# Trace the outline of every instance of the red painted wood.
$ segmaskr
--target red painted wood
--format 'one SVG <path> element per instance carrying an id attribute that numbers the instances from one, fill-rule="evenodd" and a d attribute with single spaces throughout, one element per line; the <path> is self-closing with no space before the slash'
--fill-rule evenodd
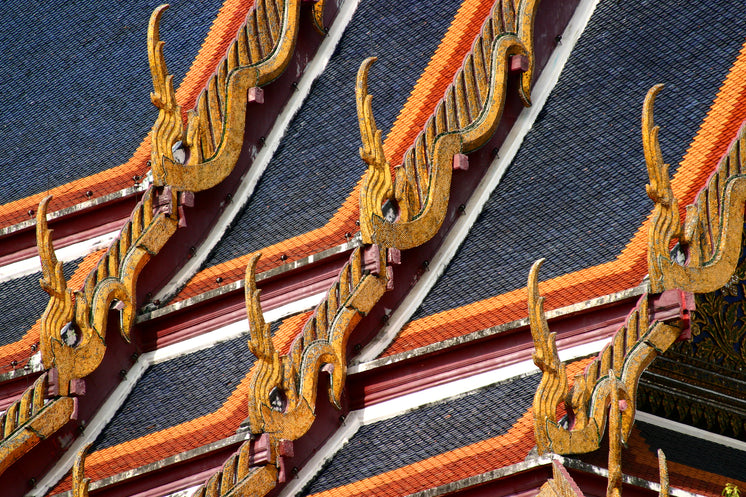
<path id="1" fill-rule="evenodd" d="M 54 246 L 58 249 L 114 231 L 120 228 L 129 217 L 137 201 L 139 194 L 116 199 L 102 204 L 81 210 L 53 220 L 49 221 L 49 227 L 54 230 Z M 0 237 L 0 266 L 2 266 L 38 255 L 36 244 L 35 225 Z"/>
<path id="2" fill-rule="evenodd" d="M 349 376 L 347 386 L 351 408 L 357 409 L 428 388 L 531 359 L 534 348 L 529 325 L 523 325 L 482 339 L 451 347 L 444 350 L 437 350 Z M 550 331 L 557 332 L 557 343 L 560 350 L 610 337 L 625 324 L 627 317 L 636 305 L 640 297 L 636 296 L 607 305 L 591 308 L 549 320 Z M 658 320 L 662 321 L 680 316 L 682 312 L 682 302 L 677 291 L 669 291 L 655 298 L 651 307 L 651 322 Z"/>

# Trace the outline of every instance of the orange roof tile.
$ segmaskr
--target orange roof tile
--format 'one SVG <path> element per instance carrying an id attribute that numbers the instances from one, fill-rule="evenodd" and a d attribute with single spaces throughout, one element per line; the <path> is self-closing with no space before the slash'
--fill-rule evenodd
<path id="1" fill-rule="evenodd" d="M 683 217 L 686 205 L 694 201 L 698 192 L 726 152 L 741 125 L 746 119 L 746 43 L 740 53 L 719 91 L 707 115 L 672 180 L 673 193 L 679 198 Z M 539 289 L 546 298 L 545 305 L 548 310 L 620 291 L 638 285 L 647 272 L 647 235 L 650 217 L 638 229 L 614 261 L 573 272 L 542 282 Z M 387 356 L 525 317 L 527 291 L 523 288 L 413 321 L 404 326 L 395 340 L 382 355 Z M 661 132 L 665 133 L 665 125 Z"/>
<path id="2" fill-rule="evenodd" d="M 84 193 L 91 190 L 97 198 L 131 186 L 135 175 L 144 176 L 150 156 L 150 140 L 149 136 L 143 140 L 129 160 L 121 165 L 99 173 L 0 206 L 0 226 L 8 226 L 28 220 L 28 209 L 35 210 L 42 199 L 49 194 L 55 195 L 50 203 L 49 210 L 53 212 L 89 200 Z M 227 51 L 229 43 L 233 40 L 247 13 L 253 4 L 253 0 L 248 2 L 240 0 L 225 0 L 188 72 L 176 92 L 176 98 L 185 116 L 187 110 L 195 106 L 197 98 L 222 57 Z"/>
<path id="3" fill-rule="evenodd" d="M 533 413 L 530 407 L 505 434 L 430 457 L 418 462 L 349 484 L 314 494 L 315 497 L 390 496 L 405 495 L 450 483 L 495 469 L 523 461 L 530 450 L 535 444 L 533 426 Z M 567 377 L 572 379 L 585 368 L 592 359 L 583 359 L 567 365 Z"/>

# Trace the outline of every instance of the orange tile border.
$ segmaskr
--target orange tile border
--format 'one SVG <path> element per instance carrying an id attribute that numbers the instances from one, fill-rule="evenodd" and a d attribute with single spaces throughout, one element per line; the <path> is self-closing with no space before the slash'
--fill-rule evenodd
<path id="1" fill-rule="evenodd" d="M 746 46 L 745 42 L 672 180 L 672 188 L 679 199 L 683 217 L 686 205 L 694 201 L 697 194 L 728 149 L 742 123 L 746 120 Z M 404 326 L 395 340 L 381 356 L 387 356 L 521 318 L 527 316 L 526 287 L 413 321 Z M 540 283 L 540 292 L 546 297 L 545 306 L 548 310 L 623 290 L 639 284 L 647 271 L 647 234 L 650 220 L 649 216 L 633 235 L 625 247 L 614 261 L 572 272 Z M 665 123 L 661 123 L 661 133 L 665 133 Z"/>
<path id="2" fill-rule="evenodd" d="M 147 162 L 150 158 L 150 139 L 148 135 L 142 141 L 132 156 L 127 162 L 102 172 L 61 185 L 44 192 L 35 194 L 0 206 L 0 226 L 8 226 L 28 220 L 27 210 L 31 209 L 35 210 L 42 199 L 51 193 L 55 197 L 48 208 L 52 212 L 89 200 L 83 193 L 90 190 L 99 197 L 133 185 L 132 176 L 136 174 L 142 176 L 146 173 Z M 176 92 L 176 98 L 185 116 L 187 110 L 195 107 L 197 98 L 217 65 L 227 51 L 229 43 L 233 40 L 247 13 L 253 4 L 253 0 L 247 2 L 242 0 L 225 0 L 216 17 L 195 59 Z"/>
<path id="3" fill-rule="evenodd" d="M 406 151 L 412 144 L 434 111 L 435 107 L 471 49 L 471 44 L 462 41 L 474 39 L 481 30 L 483 20 L 487 17 L 494 2 L 490 0 L 465 0 L 457 12 L 450 26 L 413 89 L 394 123 L 383 144 L 385 154 L 392 166 L 400 163 Z M 359 230 L 355 223 L 359 215 L 359 198 L 362 177 L 347 198 L 328 222 L 322 227 L 261 249 L 263 256 L 258 264 L 257 271 L 262 272 L 342 243 L 346 240 L 345 233 L 354 233 Z M 223 280 L 223 285 L 241 279 L 251 254 L 247 254 L 205 269 L 195 275 L 172 302 L 178 302 L 215 288 L 215 277 L 220 276 Z M 279 260 L 282 254 L 287 256 L 286 261 Z M 361 171 L 364 175 L 364 165 L 361 160 Z"/>
<path id="4" fill-rule="evenodd" d="M 498 468 L 523 461 L 530 450 L 535 444 L 533 428 L 533 408 L 529 408 L 513 425 L 505 434 L 475 443 L 433 456 L 409 465 L 345 485 L 314 494 L 314 497 L 392 496 L 397 495 L 405 495 L 453 482 Z M 568 377 L 572 379 L 585 368 L 592 359 L 583 359 L 566 365 Z"/>

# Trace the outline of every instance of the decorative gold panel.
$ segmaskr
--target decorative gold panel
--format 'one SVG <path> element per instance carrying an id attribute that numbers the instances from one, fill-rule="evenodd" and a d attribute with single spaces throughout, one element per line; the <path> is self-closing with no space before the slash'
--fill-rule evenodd
<path id="1" fill-rule="evenodd" d="M 151 133 L 153 148 L 151 163 L 153 167 L 154 183 L 159 186 L 170 186 L 176 189 L 196 192 L 208 189 L 222 182 L 233 170 L 243 146 L 250 90 L 261 87 L 273 81 L 285 70 L 293 55 L 299 27 L 300 0 L 257 0 L 228 50 L 227 56 L 221 62 L 199 98 L 195 110 L 189 112 L 186 132 L 181 131 L 182 121 L 174 102 L 161 107 L 159 118 Z M 158 41 L 158 20 L 165 6 L 161 6 L 154 12 L 151 22 L 153 36 L 149 36 L 151 66 L 156 96 L 161 92 L 169 94 L 170 80 L 162 54 L 163 42 Z M 323 1 L 313 7 L 313 21 L 315 26 L 322 24 Z M 184 157 L 183 164 L 176 160 L 170 148 L 182 140 Z"/>
<path id="2" fill-rule="evenodd" d="M 320 372 L 330 372 L 329 400 L 339 408 L 347 369 L 346 351 L 348 338 L 357 324 L 373 307 L 384 294 L 388 282 L 386 270 L 386 251 L 371 248 L 378 256 L 379 274 L 363 272 L 363 250 L 358 247 L 342 269 L 338 278 L 294 340 L 287 354 L 280 356 L 273 346 L 269 325 L 265 322 L 259 301 L 260 293 L 255 284 L 255 271 L 260 254 L 254 255 L 247 267 L 245 282 L 246 303 L 251 335 L 249 346 L 257 359 L 251 381 L 249 400 L 249 422 L 251 431 L 255 436 L 269 434 L 270 465 L 250 468 L 251 441 L 245 443 L 237 459 L 233 457 L 227 461 L 222 471 L 215 475 L 193 495 L 211 497 L 236 492 L 238 488 L 250 495 L 264 495 L 276 485 L 281 455 L 281 447 L 284 442 L 296 440 L 308 432 L 315 419 L 315 409 Z M 274 472 L 270 483 L 269 476 L 270 467 Z"/>
<path id="3" fill-rule="evenodd" d="M 538 271 L 544 259 L 533 264 L 528 281 L 528 296 L 529 318 L 535 347 L 534 362 L 542 371 L 542 378 L 534 398 L 534 428 L 539 453 L 553 452 L 561 454 L 570 454 L 590 452 L 598 448 L 605 428 L 608 406 L 614 394 L 627 405 L 621 414 L 621 440 L 625 444 L 634 422 L 636 393 L 639 377 L 656 356 L 665 352 L 679 336 L 681 331 L 680 326 L 657 322 L 649 324 L 648 305 L 648 296 L 644 295 L 621 329 L 614 336 L 612 341 L 586 369 L 584 374 L 576 376 L 573 388 L 569 389 L 563 365 L 559 361 L 554 333 L 550 333 L 543 309 L 543 299 L 538 292 Z M 558 407 L 563 400 L 568 414 L 569 426 L 561 425 L 556 415 Z"/>
<path id="4" fill-rule="evenodd" d="M 466 154 L 478 149 L 492 137 L 500 121 L 506 96 L 508 74 L 512 56 L 526 57 L 528 70 L 521 74 L 520 95 L 525 105 L 530 105 L 530 90 L 533 74 L 533 19 L 538 2 L 534 0 L 520 1 L 516 11 L 511 0 L 503 0 L 496 3 L 470 53 L 423 130 L 405 156 L 402 166 L 397 168 L 392 192 L 390 173 L 380 145 L 380 135 L 372 115 L 370 97 L 367 92 L 367 78 L 369 67 L 374 58 L 364 61 L 358 74 L 357 95 L 358 111 L 362 140 L 361 156 L 369 167 L 361 189 L 360 212 L 361 233 L 365 243 L 375 243 L 383 247 L 406 249 L 420 245 L 432 238 L 442 225 L 449 200 L 452 170 L 458 154 Z M 393 198 L 399 210 L 397 220 L 385 220 L 381 212 L 382 203 Z"/>
<path id="5" fill-rule="evenodd" d="M 648 238 L 648 261 L 651 291 L 657 293 L 676 288 L 695 293 L 704 293 L 716 290 L 726 285 L 734 273 L 741 251 L 746 195 L 746 139 L 743 126 L 705 187 L 698 195 L 694 204 L 687 206 L 684 227 L 680 224 L 678 203 L 671 189 L 667 163 L 664 164 L 658 140 L 659 128 L 653 124 L 653 108 L 656 95 L 661 91 L 664 85 L 656 85 L 649 90 L 643 106 L 642 121 L 642 133 L 645 156 L 650 182 L 646 187 L 648 195 L 655 203 Z M 682 263 L 670 254 L 674 239 L 678 241 L 686 256 L 686 262 Z"/>
<path id="6" fill-rule="evenodd" d="M 70 380 L 84 377 L 96 369 L 104 354 L 108 315 L 113 303 L 121 307 L 120 324 L 122 335 L 129 340 L 129 333 L 134 322 L 136 310 L 135 293 L 137 278 L 151 257 L 159 252 L 177 228 L 177 197 L 175 192 L 165 192 L 161 199 L 166 204 L 157 210 L 153 203 L 155 190 L 151 187 L 144 195 L 120 233 L 119 239 L 112 244 L 95 269 L 87 276 L 82 290 L 74 292 L 68 288 L 62 273 L 62 265 L 55 257 L 51 235 L 46 220 L 47 205 L 51 197 L 45 198 L 40 204 L 37 214 L 37 243 L 42 264 L 44 278 L 40 282 L 43 289 L 51 296 L 41 320 L 40 348 L 45 368 L 56 367 L 59 375 L 60 395 L 68 395 Z"/>

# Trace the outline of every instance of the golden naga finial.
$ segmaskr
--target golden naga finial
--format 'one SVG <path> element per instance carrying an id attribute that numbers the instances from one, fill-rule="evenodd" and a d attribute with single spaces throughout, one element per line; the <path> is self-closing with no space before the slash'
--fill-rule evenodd
<path id="1" fill-rule="evenodd" d="M 544 297 L 540 296 L 538 286 L 538 272 L 545 259 L 539 259 L 532 265 L 528 278 L 528 307 L 530 326 L 535 348 L 533 360 L 543 373 L 540 385 L 536 392 L 534 399 L 534 413 L 547 413 L 549 422 L 557 424 L 556 407 L 565 397 L 568 393 L 568 383 L 564 365 L 559 359 L 556 344 L 556 333 L 550 332 L 543 308 Z M 545 429 L 535 422 L 535 437 L 540 454 L 550 451 L 551 442 Z"/>
<path id="2" fill-rule="evenodd" d="M 668 349 L 681 333 L 680 326 L 657 322 L 649 324 L 648 295 L 643 296 L 624 324 L 615 334 L 612 340 L 575 380 L 573 387 L 569 390 L 564 367 L 559 361 L 554 333 L 550 333 L 543 310 L 543 299 L 538 295 L 537 273 L 542 261 L 536 261 L 529 275 L 528 288 L 529 318 L 531 330 L 536 349 L 534 360 L 543 373 L 534 398 L 533 408 L 535 437 L 539 453 L 554 452 L 560 454 L 572 454 L 590 452 L 599 447 L 607 419 L 607 406 L 613 394 L 625 404 L 620 420 L 620 435 L 622 443 L 626 443 L 634 421 L 636 392 L 640 376 L 653 360 Z M 568 414 L 568 425 L 559 425 L 556 415 L 557 409 L 563 400 Z"/>
<path id="3" fill-rule="evenodd" d="M 165 169 L 172 166 L 176 162 L 181 163 L 185 161 L 174 157 L 173 147 L 178 141 L 183 140 L 184 129 L 180 106 L 177 104 L 173 84 L 173 75 L 169 74 L 165 63 L 164 50 L 165 42 L 160 40 L 159 33 L 160 20 L 163 13 L 170 5 L 164 4 L 156 8 L 150 18 L 148 29 L 148 55 L 154 90 L 151 94 L 151 101 L 159 110 L 159 115 L 151 131 L 151 161 L 155 183 L 159 185 L 165 184 Z"/>
<path id="4" fill-rule="evenodd" d="M 56 257 L 49 228 L 46 220 L 47 206 L 52 197 L 50 196 L 41 201 L 37 214 L 37 246 L 42 263 L 43 277 L 40 281 L 40 286 L 51 296 L 40 321 L 40 351 L 45 368 L 57 367 L 59 377 L 59 394 L 65 396 L 69 394 L 70 380 L 83 377 L 97 365 L 105 349 L 104 338 L 89 324 L 90 306 L 82 292 L 76 292 L 73 300 L 73 293 L 67 286 L 62 270 L 62 264 Z M 107 313 L 112 299 L 103 303 Z"/>
<path id="5" fill-rule="evenodd" d="M 245 298 L 251 336 L 247 346 L 256 357 L 258 363 L 256 373 L 252 378 L 251 390 L 253 394 L 250 401 L 249 415 L 252 431 L 259 434 L 264 428 L 264 420 L 262 414 L 262 406 L 272 406 L 272 390 L 282 386 L 282 364 L 278 353 L 275 349 L 271 338 L 270 325 L 265 322 L 260 302 L 261 290 L 257 289 L 255 278 L 256 265 L 262 253 L 257 253 L 252 256 L 246 270 L 245 283 Z"/>
<path id="6" fill-rule="evenodd" d="M 743 135 L 742 129 L 706 186 L 699 194 L 696 204 L 687 206 L 687 214 L 683 229 L 680 222 L 678 201 L 673 194 L 667 165 L 663 161 L 658 139 L 659 127 L 653 124 L 653 107 L 656 96 L 664 85 L 655 85 L 648 92 L 643 105 L 642 118 L 642 136 L 645 156 L 650 182 L 646 187 L 649 197 L 655 202 L 648 237 L 648 261 L 651 292 L 658 293 L 674 288 L 697 293 L 704 293 L 716 290 L 725 285 L 733 274 L 740 254 L 743 228 L 743 209 L 746 202 L 746 177 L 739 172 L 743 170 L 743 158 L 736 152 Z M 673 260 L 670 252 L 673 239 L 678 239 L 687 254 L 686 262 Z"/>
<path id="7" fill-rule="evenodd" d="M 655 202 L 667 206 L 678 205 L 672 191 L 669 176 L 669 165 L 664 163 L 658 137 L 660 127 L 654 125 L 653 112 L 655 98 L 663 88 L 664 84 L 655 84 L 648 92 L 643 103 L 642 118 L 642 139 L 645 158 L 650 182 L 646 187 L 647 195 Z"/>
<path id="8" fill-rule="evenodd" d="M 372 232 L 372 221 L 374 215 L 383 218 L 382 206 L 385 200 L 392 198 L 393 190 L 390 165 L 385 156 L 382 143 L 381 132 L 376 126 L 372 110 L 372 96 L 368 92 L 368 75 L 370 67 L 377 59 L 376 57 L 369 57 L 362 62 L 357 75 L 356 92 L 357 111 L 362 143 L 363 145 L 359 150 L 361 158 L 368 164 L 368 172 L 365 177 L 361 189 L 360 198 L 361 214 L 360 219 L 362 240 L 366 243 L 373 243 Z"/>
<path id="9" fill-rule="evenodd" d="M 74 464 L 72 468 L 72 497 L 88 497 L 90 479 L 84 476 L 85 470 L 85 460 L 91 444 L 89 443 L 82 448 L 78 453 Z"/>
<path id="10" fill-rule="evenodd" d="M 36 229 L 37 247 L 41 261 L 43 277 L 39 282 L 42 289 L 51 297 L 41 318 L 40 337 L 40 350 L 43 363 L 46 369 L 53 366 L 52 340 L 61 338 L 58 333 L 71 323 L 74 317 L 74 307 L 73 292 L 69 290 L 63 272 L 62 262 L 57 260 L 52 239 L 52 231 L 48 227 L 46 216 L 48 205 L 53 196 L 47 196 L 40 202 L 36 217 Z"/>

